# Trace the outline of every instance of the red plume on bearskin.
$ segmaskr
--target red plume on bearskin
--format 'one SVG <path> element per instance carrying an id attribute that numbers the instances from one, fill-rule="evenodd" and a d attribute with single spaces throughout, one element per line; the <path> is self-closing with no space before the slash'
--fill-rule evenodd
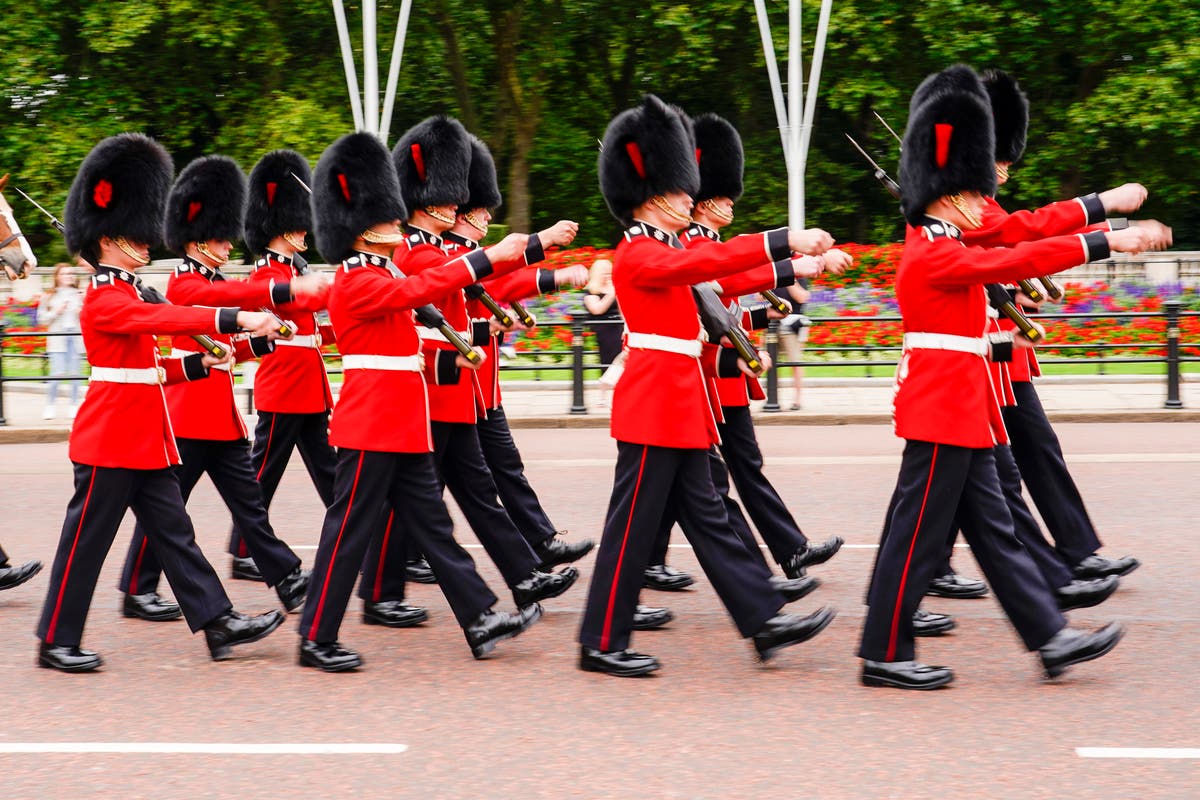
<path id="1" fill-rule="evenodd" d="M 166 219 L 164 227 L 164 240 L 168 248 L 177 253 L 183 253 L 188 243 L 215 240 L 239 240 L 242 234 L 244 212 L 247 192 L 246 177 L 236 162 L 226 156 L 205 156 L 192 161 L 179 174 L 168 198 Z"/>
<path id="2" fill-rule="evenodd" d="M 265 153 L 251 170 L 248 181 L 248 196 L 243 224 L 243 237 L 249 253 L 256 255 L 262 254 L 271 240 L 286 233 L 312 230 L 311 200 L 308 193 L 298 180 L 311 187 L 313 177 L 307 160 L 296 151 L 281 149 Z"/>
<path id="3" fill-rule="evenodd" d="M 98 258 L 98 241 L 104 237 L 118 237 L 155 246 L 161 241 L 163 213 L 172 178 L 173 166 L 171 158 L 161 144 L 141 134 L 126 133 L 104 139 L 95 146 L 83 161 L 70 189 L 64 213 L 67 245 L 71 253 L 81 253 L 91 258 Z"/>
<path id="4" fill-rule="evenodd" d="M 717 197 L 728 197 L 736 202 L 743 193 L 744 153 L 740 136 L 735 128 L 726 120 L 714 114 L 702 114 L 694 118 L 693 126 L 700 177 L 700 190 L 694 198 L 696 202 Z"/>
<path id="5" fill-rule="evenodd" d="M 424 120 L 403 133 L 392 153 L 404 201 L 409 209 L 422 209 L 433 206 L 459 206 L 466 203 L 469 197 L 468 177 L 471 159 L 470 136 L 458 120 L 437 114 Z"/>
<path id="6" fill-rule="evenodd" d="M 458 213 L 466 213 L 474 209 L 484 208 L 492 211 L 502 204 L 502 197 L 498 183 L 495 164 L 489 149 L 482 140 L 470 135 L 471 157 L 468 178 L 469 199 L 459 207 Z"/>
<path id="7" fill-rule="evenodd" d="M 314 239 L 321 256 L 331 263 L 338 263 L 351 255 L 356 238 L 374 224 L 406 219 L 407 215 L 391 154 L 375 135 L 359 131 L 342 137 L 325 149 L 312 175 L 312 206 Z"/>
<path id="8" fill-rule="evenodd" d="M 913 104 L 906 127 L 901 152 L 901 206 L 907 221 L 914 225 L 919 224 L 928 205 L 940 197 L 966 191 L 974 191 L 993 196 L 997 187 L 995 164 L 995 137 L 987 94 L 977 76 L 968 68 L 958 65 L 927 78 L 913 95 L 921 102 Z"/>
<path id="9" fill-rule="evenodd" d="M 982 73 L 982 80 L 991 102 L 996 140 L 996 161 L 1006 163 L 1013 163 L 1019 160 L 1025 149 L 1029 116 L 1029 101 L 1014 77 L 1000 70 L 990 70 Z"/>
<path id="10" fill-rule="evenodd" d="M 625 225 L 631 224 L 633 210 L 654 196 L 674 191 L 682 191 L 694 197 L 700 188 L 700 176 L 695 157 L 696 144 L 691 131 L 691 123 L 677 110 L 669 107 L 654 95 L 646 95 L 640 105 L 622 112 L 611 121 L 606 131 L 598 162 L 598 168 L 601 191 L 612 214 Z"/>

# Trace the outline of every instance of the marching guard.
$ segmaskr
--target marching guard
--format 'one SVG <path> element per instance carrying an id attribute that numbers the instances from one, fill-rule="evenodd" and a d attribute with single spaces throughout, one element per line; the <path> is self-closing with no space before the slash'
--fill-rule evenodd
<path id="1" fill-rule="evenodd" d="M 714 384 L 721 412 L 717 425 L 720 438 L 719 449 L 710 459 L 714 483 L 728 511 L 731 524 L 754 554 L 759 550 L 742 509 L 742 505 L 788 579 L 804 581 L 805 594 L 820 585 L 816 579 L 805 575 L 807 567 L 825 563 L 837 553 L 844 541 L 839 535 L 812 546 L 763 471 L 763 461 L 750 414 L 750 400 L 765 398 L 758 379 L 741 371 L 736 365 L 737 353 L 731 345 L 705 344 L 717 352 Z M 679 238 L 688 250 L 720 244 L 719 230 L 733 221 L 733 205 L 742 197 L 744 155 L 740 135 L 728 121 L 714 114 L 701 114 L 693 123 L 700 182 L 691 223 Z M 812 276 L 825 267 L 840 274 L 849 265 L 850 257 L 841 250 L 832 249 L 817 257 L 823 264 L 809 265 L 814 257 L 782 260 L 778 269 L 758 269 L 720 279 L 710 284 L 721 294 L 730 299 L 759 290 L 790 287 L 797 277 Z M 665 564 L 673 517 L 666 515 L 644 578 L 647 588 L 670 591 L 691 585 L 691 577 Z M 765 308 L 748 315 L 754 327 L 767 327 Z M 742 504 L 730 496 L 730 478 Z"/>
<path id="2" fill-rule="evenodd" d="M 566 592 L 578 579 L 578 569 L 572 566 L 555 573 L 542 571 L 543 556 L 535 552 L 500 502 L 494 480 L 483 457 L 475 425 L 483 403 L 476 372 L 484 364 L 464 359 L 441 331 L 422 326 L 416 331 L 422 343 L 434 461 L 441 484 L 448 489 L 505 580 L 518 608 L 525 609 Z M 464 256 L 448 255 L 442 236 L 454 225 L 458 208 L 469 201 L 470 136 L 457 120 L 435 115 L 407 130 L 392 152 L 408 217 L 405 236 L 395 249 L 395 266 L 401 272 L 412 277 L 463 258 L 489 257 L 497 273 L 508 273 L 542 257 L 541 243 L 534 237 L 520 236 L 528 244 L 519 254 L 493 248 L 471 250 Z M 373 543 L 364 563 L 364 580 L 360 587 L 366 620 L 394 627 L 406 627 L 424 618 L 424 610 L 402 604 L 409 552 L 420 551 L 400 515 L 401 509 L 393 509 L 387 518 L 384 535 Z M 432 302 L 448 323 L 467 343 L 472 340 L 462 286 L 455 286 Z M 548 545 L 560 553 L 571 546 L 553 539 Z"/>
<path id="3" fill-rule="evenodd" d="M 289 612 L 302 606 L 309 579 L 299 557 L 274 534 L 250 458 L 247 429 L 235 400 L 232 366 L 235 360 L 249 360 L 271 352 L 277 339 L 218 336 L 216 341 L 231 350 L 235 359 L 216 367 L 209 380 L 183 383 L 165 389 L 166 399 L 182 462 L 176 471 L 185 504 L 202 476 L 207 474 L 227 506 L 268 586 L 274 587 L 282 605 Z M 308 276 L 275 282 L 228 281 L 219 268 L 226 263 L 234 240 L 241 237 L 247 180 L 236 162 L 221 155 L 196 159 L 181 172 L 169 196 L 164 230 L 168 248 L 184 256 L 168 283 L 167 300 L 180 305 L 214 305 L 222 303 L 248 309 L 275 307 L 299 296 L 323 297 L 329 286 L 323 276 Z M 136 526 L 121 580 L 124 615 L 155 621 L 178 618 L 179 608 L 158 596 L 159 560 L 143 523 Z M 195 353 L 195 344 L 187 336 L 175 336 L 172 354 L 183 357 Z"/>
<path id="4" fill-rule="evenodd" d="M 274 307 L 277 314 L 295 326 L 295 336 L 275 341 L 276 350 L 261 357 L 254 378 L 253 394 L 257 418 L 251 455 L 255 477 L 261 488 L 264 505 L 268 510 L 293 451 L 298 450 L 323 506 L 332 503 L 336 456 L 327 436 L 333 399 L 321 348 L 336 339 L 331 325 L 319 325 L 315 314 L 325 308 L 325 294 L 299 296 Z M 311 170 L 307 161 L 297 152 L 285 149 L 267 152 L 250 171 L 244 221 L 244 239 L 249 253 L 256 259 L 250 281 L 257 284 L 287 284 L 308 275 L 306 235 L 312 226 L 310 195 Z M 236 524 L 231 534 L 232 576 L 237 579 L 263 580 L 251 555 Z"/>
<path id="5" fill-rule="evenodd" d="M 357 132 L 340 138 L 324 152 L 313 175 L 314 233 L 319 252 L 332 263 L 340 263 L 328 303 L 332 324 L 336 327 L 345 377 L 330 431 L 330 442 L 338 449 L 333 502 L 327 510 L 313 567 L 313 585 L 300 622 L 299 664 L 332 672 L 356 669 L 363 663 L 360 654 L 338 643 L 338 632 L 369 542 L 380 534 L 388 510 L 426 554 L 476 659 L 486 656 L 498 642 L 518 635 L 540 618 L 542 608 L 534 602 L 514 615 L 491 610 L 497 600 L 476 571 L 472 559 L 453 538 L 453 524 L 442 498 L 433 459 L 426 384 L 413 310 L 492 273 L 495 263 L 516 263 L 527 237 L 512 235 L 487 252 L 471 253 L 407 277 L 389 258 L 404 236 L 399 225 L 407 215 L 391 154 L 374 135 Z"/>
<path id="6" fill-rule="evenodd" d="M 649 94 L 639 106 L 622 112 L 607 127 L 599 161 L 600 187 L 611 212 L 627 229 L 615 255 L 613 278 L 626 320 L 629 357 L 620 382 L 614 390 L 611 431 L 619 446 L 614 485 L 580 633 L 580 669 L 625 677 L 643 675 L 660 668 L 657 658 L 627 649 L 638 596 L 655 538 L 667 509 L 677 515 L 705 571 L 743 636 L 752 639 L 761 660 L 768 660 L 778 649 L 809 640 L 832 622 L 834 612 L 825 608 L 805 617 L 780 614 L 786 598 L 773 587 L 761 555 L 752 555 L 730 526 L 727 513 L 714 488 L 707 453 L 719 438 L 700 356 L 703 346 L 692 285 L 789 258 L 794 250 L 818 255 L 833 244 L 826 232 L 778 230 L 736 238 L 719 248 L 684 249 L 675 234 L 689 225 L 692 196 L 700 189 L 694 142 L 686 119 Z"/>
<path id="7" fill-rule="evenodd" d="M 902 207 L 909 226 L 896 289 L 905 328 L 905 350 L 897 370 L 894 418 L 896 434 L 908 440 L 869 592 L 869 607 L 859 652 L 864 661 L 863 684 L 918 689 L 935 689 L 954 680 L 951 669 L 916 662 L 912 618 L 941 558 L 949 534 L 957 518 L 990 584 L 1028 649 L 1037 651 L 1047 675 L 1054 677 L 1073 664 L 1100 657 L 1115 647 L 1124 632 L 1117 622 L 1089 634 L 1068 627 L 1046 582 L 1013 532 L 1013 522 L 997 476 L 993 445 L 1006 441 L 999 409 L 989 394 L 988 360 L 1012 358 L 1013 338 L 1005 333 L 988 337 L 984 283 L 1015 280 L 1057 272 L 1118 250 L 1136 252 L 1146 248 L 1150 237 L 1136 230 L 1055 237 L 1006 249 L 964 246 L 961 230 L 979 228 L 986 197 L 996 192 L 995 137 L 986 93 L 974 71 L 958 65 L 927 78 L 915 94 L 902 148 Z"/>
<path id="8" fill-rule="evenodd" d="M 502 406 L 499 370 L 501 337 L 521 322 L 513 315 L 513 326 L 506 327 L 496 320 L 477 291 L 467 296 L 467 313 L 471 323 L 474 343 L 484 346 L 487 360 L 475 374 L 482 394 L 483 407 L 477 419 L 476 428 L 484 458 L 496 484 L 501 503 L 541 560 L 540 569 L 548 570 L 559 564 L 576 562 L 595 547 L 591 539 L 568 543 L 547 515 L 524 472 L 524 467 Z M 472 135 L 467 201 L 457 209 L 455 225 L 443 237 L 447 254 L 454 256 L 476 249 L 487 233 L 493 212 L 502 202 L 493 158 L 486 144 Z M 587 281 L 586 268 L 579 266 L 553 270 L 537 268 L 517 270 L 507 275 L 490 277 L 479 285 L 498 303 L 516 302 L 564 287 L 578 287 Z M 529 267 L 538 262 L 549 247 L 565 247 L 573 241 L 579 226 L 571 220 L 561 220 L 549 228 L 530 236 L 531 244 L 524 255 Z"/>
<path id="9" fill-rule="evenodd" d="M 92 369 L 89 390 L 80 408 L 71 433 L 69 455 L 74 467 L 75 491 L 69 503 L 38 628 L 38 665 L 70 672 L 93 671 L 103 664 L 98 653 L 80 648 L 84 625 L 99 573 L 125 512 L 131 508 L 151 540 L 192 632 L 203 630 L 213 660 L 228 658 L 232 647 L 262 639 L 283 622 L 279 610 L 252 617 L 235 612 L 216 574 L 197 545 L 173 467 L 180 462 L 163 389 L 163 385 L 208 380 L 211 369 L 228 361 L 205 352 L 163 359 L 159 355 L 156 334 L 225 334 L 246 330 L 257 336 L 272 336 L 276 325 L 272 315 L 229 308 L 191 308 L 170 305 L 137 278 L 135 270 L 149 263 L 149 250 L 162 236 L 163 213 L 171 183 L 172 159 L 158 143 L 140 134 L 122 134 L 101 141 L 84 160 L 70 190 L 66 208 L 68 250 L 82 255 L 97 268 L 81 312 L 82 331 Z"/>

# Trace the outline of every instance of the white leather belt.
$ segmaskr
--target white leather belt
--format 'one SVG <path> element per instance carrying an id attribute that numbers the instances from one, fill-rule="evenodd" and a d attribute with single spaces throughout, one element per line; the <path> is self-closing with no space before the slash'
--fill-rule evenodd
<path id="1" fill-rule="evenodd" d="M 443 333 L 437 329 L 433 329 L 418 325 L 417 329 L 418 337 L 423 340 L 434 340 L 449 343 L 449 341 Z M 469 342 L 471 339 L 471 333 L 464 331 L 457 331 L 460 337 Z"/>
<path id="2" fill-rule="evenodd" d="M 401 371 L 418 372 L 422 370 L 422 358 L 418 355 L 398 356 L 351 354 L 342 356 L 342 364 L 344 369 L 365 369 L 391 371 Z"/>
<path id="3" fill-rule="evenodd" d="M 313 334 L 309 335 L 298 335 L 294 336 L 290 339 L 276 339 L 273 343 L 277 346 L 287 346 L 309 348 L 320 348 L 322 341 L 320 334 Z"/>
<path id="4" fill-rule="evenodd" d="M 197 351 L 192 351 L 184 349 L 174 348 L 169 355 L 174 358 L 181 358 L 192 355 L 205 355 Z M 209 369 L 217 369 L 225 371 L 231 371 L 231 366 L 232 362 L 227 362 L 216 364 Z"/>
<path id="5" fill-rule="evenodd" d="M 628 332 L 626 342 L 630 348 L 652 350 L 674 353 L 696 358 L 700 357 L 702 350 L 702 343 L 695 339 L 685 339 L 648 333 Z"/>
<path id="6" fill-rule="evenodd" d="M 126 384 L 140 384 L 157 385 L 165 383 L 165 370 L 160 367 L 134 368 L 95 367 L 91 369 L 89 382 L 104 382 Z"/>
<path id="7" fill-rule="evenodd" d="M 986 357 L 991 350 L 987 339 L 937 333 L 910 332 L 904 334 L 903 344 L 905 349 L 926 349 L 956 351 Z"/>

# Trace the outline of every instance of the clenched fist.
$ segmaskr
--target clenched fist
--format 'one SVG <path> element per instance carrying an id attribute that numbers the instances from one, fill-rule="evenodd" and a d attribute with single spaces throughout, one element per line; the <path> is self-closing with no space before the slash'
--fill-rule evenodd
<path id="1" fill-rule="evenodd" d="M 819 255 L 830 249 L 834 243 L 833 237 L 823 229 L 813 228 L 799 231 L 789 230 L 788 235 L 789 245 L 792 251 L 810 255 Z"/>

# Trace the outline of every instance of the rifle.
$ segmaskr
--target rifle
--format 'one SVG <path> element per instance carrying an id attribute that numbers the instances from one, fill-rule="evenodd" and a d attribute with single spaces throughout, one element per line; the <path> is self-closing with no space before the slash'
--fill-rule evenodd
<path id="1" fill-rule="evenodd" d="M 527 328 L 533 328 L 536 324 L 536 318 L 531 314 L 527 310 L 520 301 L 515 300 L 510 302 L 510 306 L 522 324 Z"/>
<path id="2" fill-rule="evenodd" d="M 202 334 L 193 334 L 192 337 L 202 349 L 214 357 L 220 359 L 225 358 L 228 352 L 225 346 L 215 341 L 212 337 Z M 50 219 L 51 223 L 60 233 L 65 235 L 65 225 L 54 215 L 17 187 L 13 187 L 17 192 Z M 149 302 L 156 303 L 165 303 L 169 302 L 157 290 L 149 286 L 143 286 L 143 294 L 149 298 Z M 99 264 L 86 256 L 82 256 L 94 270 L 99 271 Z"/>
<path id="3" fill-rule="evenodd" d="M 445 319 L 444 315 L 432 303 L 413 309 L 416 320 L 428 328 L 440 331 L 447 341 L 465 358 L 472 364 L 479 364 L 483 360 L 480 355 Z M 311 195 L 313 190 L 298 176 L 292 171 L 291 176 Z M 393 264 L 392 269 L 399 278 L 404 276 Z"/>
<path id="4" fill-rule="evenodd" d="M 778 313 L 786 315 L 792 312 L 791 306 L 770 290 L 759 291 L 760 296 L 770 304 Z"/>
<path id="5" fill-rule="evenodd" d="M 696 300 L 701 322 L 707 333 L 710 342 L 717 343 L 723 337 L 728 338 L 739 356 L 756 376 L 762 374 L 764 367 L 746 333 L 740 326 L 739 322 L 711 288 L 704 286 L 696 286 L 692 288 Z"/>
<path id="6" fill-rule="evenodd" d="M 1030 279 L 1023 279 L 1017 282 L 1022 291 L 1034 302 L 1040 302 L 1045 299 L 1047 294 L 1056 301 L 1063 297 L 1063 291 L 1048 277 L 1039 277 L 1038 280 L 1045 289 L 1045 295 Z M 878 112 L 873 110 L 874 115 L 900 144 L 901 138 L 882 117 Z"/>
<path id="7" fill-rule="evenodd" d="M 497 320 L 503 327 L 510 327 L 514 321 L 492 296 L 488 294 L 482 284 L 474 283 L 464 288 L 464 293 L 467 298 L 479 300 Z"/>
<path id="8" fill-rule="evenodd" d="M 1041 334 L 1024 313 L 1013 303 L 1006 290 L 998 284 L 987 284 L 985 287 L 990 303 L 1014 323 L 1024 337 L 1033 342 L 1041 338 Z M 899 199 L 900 187 L 858 144 L 850 135 L 845 135 L 854 146 L 873 167 L 875 176 L 894 198 Z"/>

